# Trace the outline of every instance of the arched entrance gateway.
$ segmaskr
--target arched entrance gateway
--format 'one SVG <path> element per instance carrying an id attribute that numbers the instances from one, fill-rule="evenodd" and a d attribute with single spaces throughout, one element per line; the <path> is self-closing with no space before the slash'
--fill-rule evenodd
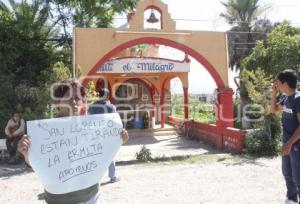
<path id="1" fill-rule="evenodd" d="M 171 20 L 167 5 L 158 0 L 143 0 L 138 4 L 136 12 L 128 15 L 128 29 L 99 28 L 75 28 L 73 36 L 74 46 L 74 67 L 80 67 L 83 75 L 82 82 L 85 87 L 90 80 L 99 84 L 99 79 L 106 82 L 100 83 L 111 89 L 111 98 L 121 112 L 132 112 L 139 118 L 146 115 L 160 123 L 163 129 L 166 122 L 173 124 L 180 122 L 179 118 L 172 117 L 169 113 L 169 96 L 170 79 L 177 77 L 181 80 L 184 93 L 184 116 L 188 120 L 188 74 L 190 67 L 188 58 L 177 60 L 159 58 L 158 51 L 159 45 L 165 45 L 179 50 L 192 57 L 202 64 L 212 77 L 216 84 L 216 125 L 210 125 L 197 122 L 197 134 L 203 139 L 211 142 L 218 146 L 238 150 L 243 149 L 242 136 L 242 131 L 233 128 L 233 110 L 232 89 L 228 87 L 228 67 L 226 33 L 222 32 L 194 31 L 176 31 L 175 21 Z M 161 15 L 158 21 L 160 29 L 145 29 L 144 14 L 149 9 L 157 10 Z"/>

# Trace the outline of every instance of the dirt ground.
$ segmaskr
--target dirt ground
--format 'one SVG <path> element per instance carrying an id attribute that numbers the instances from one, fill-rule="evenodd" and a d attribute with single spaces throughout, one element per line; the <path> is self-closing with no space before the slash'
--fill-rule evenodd
<path id="1" fill-rule="evenodd" d="M 280 170 L 280 157 L 276 158 L 271 158 L 249 159 L 245 158 L 239 159 L 220 159 L 213 161 L 204 162 L 200 160 L 195 163 L 183 162 L 162 162 L 150 164 L 130 164 L 117 166 L 117 173 L 120 178 L 119 182 L 112 184 L 107 184 L 108 178 L 103 178 L 102 182 L 103 184 L 100 188 L 102 204 L 122 204 L 126 203 L 135 204 L 170 204 L 176 203 L 181 204 L 199 203 L 216 204 L 276 204 L 283 203 L 285 192 L 284 182 Z M 27 170 L 24 165 L 14 166 L 0 165 L 0 204 L 37 204 L 44 203 L 43 198 L 43 188 L 35 174 Z"/>

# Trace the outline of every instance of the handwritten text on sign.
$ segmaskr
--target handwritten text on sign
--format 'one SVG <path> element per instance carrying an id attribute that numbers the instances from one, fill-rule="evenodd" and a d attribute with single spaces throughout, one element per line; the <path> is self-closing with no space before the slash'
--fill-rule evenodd
<path id="1" fill-rule="evenodd" d="M 114 156 L 117 152 L 122 142 L 120 136 L 122 129 L 122 121 L 117 113 L 105 114 L 59 118 L 52 119 L 31 121 L 27 122 L 27 126 L 28 134 L 31 139 L 31 146 L 29 150 L 29 160 L 33 168 L 41 180 L 46 190 L 51 193 L 56 194 L 62 194 L 86 188 L 98 183 L 100 179 L 107 169 Z"/>

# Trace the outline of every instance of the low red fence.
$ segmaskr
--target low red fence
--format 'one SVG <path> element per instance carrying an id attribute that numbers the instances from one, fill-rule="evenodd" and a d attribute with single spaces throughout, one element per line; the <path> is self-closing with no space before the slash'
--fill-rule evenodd
<path id="1" fill-rule="evenodd" d="M 168 123 L 171 125 L 179 125 L 183 119 L 177 118 L 178 117 L 168 116 Z"/>
<path id="2" fill-rule="evenodd" d="M 244 149 L 244 138 L 245 134 L 244 131 L 234 128 L 228 127 L 224 129 L 222 134 L 223 138 L 223 145 L 225 149 L 240 151 Z"/>
<path id="3" fill-rule="evenodd" d="M 198 138 L 204 141 L 212 144 L 220 148 L 223 148 L 227 150 L 234 151 L 242 151 L 244 147 L 244 133 L 242 130 L 228 127 L 224 128 L 216 127 L 218 126 L 210 124 L 206 124 L 199 122 L 195 122 L 195 126 L 196 128 L 195 133 Z M 180 119 L 173 116 L 169 116 L 168 119 L 168 123 L 172 125 L 179 125 L 183 120 L 184 119 Z"/>

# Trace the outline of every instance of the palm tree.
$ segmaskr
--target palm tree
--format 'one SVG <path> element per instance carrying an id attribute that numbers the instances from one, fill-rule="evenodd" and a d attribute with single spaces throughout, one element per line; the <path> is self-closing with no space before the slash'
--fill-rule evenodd
<path id="1" fill-rule="evenodd" d="M 5 3 L 3 2 L 5 1 L 0 1 L 0 11 L 9 11 L 9 9 Z"/>
<path id="2" fill-rule="evenodd" d="M 226 2 L 222 2 L 226 9 L 225 13 L 221 13 L 220 16 L 226 19 L 229 24 L 233 26 L 227 33 L 228 40 L 229 56 L 229 65 L 232 70 L 239 71 L 241 74 L 242 70 L 241 63 L 244 58 L 249 55 L 257 40 L 263 40 L 266 36 L 264 33 L 270 32 L 273 28 L 272 24 L 269 20 L 265 19 L 257 20 L 259 15 L 267 9 L 267 7 L 263 7 L 259 5 L 260 0 L 229 0 Z M 241 106 L 239 107 L 242 114 L 245 105 L 249 103 L 249 99 L 244 85 L 241 81 L 238 85 Z M 249 128 L 249 123 L 242 119 L 242 126 L 245 128 Z"/>
<path id="3" fill-rule="evenodd" d="M 57 28 L 55 23 L 50 23 L 49 18 L 50 11 L 50 7 L 49 3 L 46 2 L 48 1 L 38 0 L 33 0 L 30 4 L 26 1 L 21 1 L 19 4 L 17 1 L 13 0 L 9 0 L 9 4 L 11 8 L 10 12 L 11 12 L 15 19 L 17 24 L 24 29 L 34 33 L 35 32 L 39 32 L 43 36 L 46 38 L 50 38 L 56 36 L 57 32 Z"/>
<path id="4" fill-rule="evenodd" d="M 258 6 L 259 0 L 228 0 L 228 2 L 222 2 L 226 9 L 226 12 L 219 15 L 224 18 L 225 18 L 228 23 L 233 26 L 231 30 L 228 31 L 229 46 L 234 46 L 239 45 L 238 49 L 234 49 L 232 53 L 230 53 L 231 58 L 230 61 L 230 66 L 232 69 L 239 70 L 240 68 L 240 60 L 244 57 L 248 55 L 251 50 L 253 41 L 252 34 L 252 28 L 258 17 L 266 8 Z M 233 43 L 231 43 L 233 39 Z"/>
<path id="5" fill-rule="evenodd" d="M 9 41 L 8 45 L 12 44 L 18 47 L 18 50 L 14 59 L 15 66 L 10 67 L 9 70 L 13 75 L 18 76 L 12 83 L 17 84 L 19 79 L 27 82 L 30 84 L 37 84 L 39 80 L 29 80 L 39 76 L 40 72 L 49 67 L 49 62 L 54 59 L 50 58 L 40 59 L 44 55 L 46 56 L 57 57 L 60 50 L 55 50 L 53 46 L 57 44 L 57 39 L 58 30 L 56 26 L 49 21 L 49 6 L 44 0 L 33 0 L 29 3 L 24 0 L 20 1 L 16 0 L 9 0 L 5 7 L 8 9 L 0 11 L 6 14 L 10 20 L 8 26 L 4 29 L 3 33 L 12 33 L 14 34 L 6 36 L 6 40 Z"/>
<path id="6" fill-rule="evenodd" d="M 242 27 L 243 26 L 248 26 L 252 24 L 257 18 L 258 14 L 259 16 L 263 10 L 258 6 L 259 0 L 228 0 L 228 2 L 221 2 L 226 8 L 226 13 L 222 13 L 221 16 L 223 17 L 232 25 L 236 24 Z"/>

